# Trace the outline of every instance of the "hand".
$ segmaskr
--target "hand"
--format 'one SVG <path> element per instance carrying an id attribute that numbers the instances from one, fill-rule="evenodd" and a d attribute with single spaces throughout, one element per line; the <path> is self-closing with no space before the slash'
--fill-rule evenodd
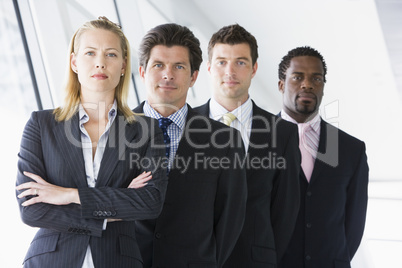
<path id="1" fill-rule="evenodd" d="M 22 203 L 22 206 L 27 206 L 42 202 L 43 203 L 58 205 L 66 205 L 71 203 L 75 203 L 80 204 L 78 190 L 73 188 L 67 188 L 54 185 L 47 182 L 39 176 L 28 172 L 24 172 L 24 175 L 34 180 L 34 182 L 28 182 L 21 184 L 16 187 L 17 190 L 22 190 L 27 189 L 17 196 L 19 198 L 23 198 L 27 196 L 36 196 Z"/>
<path id="2" fill-rule="evenodd" d="M 133 188 L 137 189 L 145 186 L 150 179 L 152 178 L 151 171 L 146 172 L 144 171 L 143 173 L 139 175 L 136 178 L 135 177 L 127 188 Z"/>

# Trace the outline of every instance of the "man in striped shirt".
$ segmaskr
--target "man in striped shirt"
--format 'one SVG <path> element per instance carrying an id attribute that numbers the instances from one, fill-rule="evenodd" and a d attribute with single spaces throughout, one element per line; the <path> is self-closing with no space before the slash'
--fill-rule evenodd
<path id="1" fill-rule="evenodd" d="M 243 226 L 247 194 L 245 170 L 238 166 L 235 159 L 244 159 L 244 147 L 238 131 L 196 113 L 186 102 L 188 89 L 195 84 L 202 59 L 202 54 L 199 41 L 188 28 L 173 23 L 156 26 L 147 33 L 141 42 L 139 56 L 140 65 L 139 72 L 147 91 L 147 100 L 133 111 L 158 119 L 159 125 L 163 132 L 167 149 L 169 179 L 164 206 L 160 215 L 156 220 L 137 221 L 137 238 L 145 267 L 221 267 L 230 254 Z"/>

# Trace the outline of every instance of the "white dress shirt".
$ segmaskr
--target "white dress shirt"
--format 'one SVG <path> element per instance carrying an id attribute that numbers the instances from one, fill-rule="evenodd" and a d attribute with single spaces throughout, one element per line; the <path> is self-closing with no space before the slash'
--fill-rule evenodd
<path id="1" fill-rule="evenodd" d="M 253 106 L 250 98 L 248 98 L 246 102 L 231 112 L 233 114 L 237 117 L 232 122 L 230 126 L 240 131 L 245 148 L 246 152 L 248 151 L 250 137 L 252 125 Z M 210 112 L 209 117 L 217 121 L 223 122 L 223 115 L 230 112 L 222 106 L 212 97 L 210 101 L 209 107 Z"/>

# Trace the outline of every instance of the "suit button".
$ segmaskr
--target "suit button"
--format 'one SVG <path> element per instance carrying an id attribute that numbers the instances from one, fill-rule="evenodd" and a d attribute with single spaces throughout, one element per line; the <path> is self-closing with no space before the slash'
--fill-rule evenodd
<path id="1" fill-rule="evenodd" d="M 305 194 L 309 197 L 311 197 L 312 193 L 309 191 Z"/>
<path id="2" fill-rule="evenodd" d="M 156 239 L 160 239 L 162 237 L 161 233 L 157 232 L 156 234 L 155 232 L 155 237 Z"/>
<path id="3" fill-rule="evenodd" d="M 307 261 L 311 260 L 311 258 L 308 254 L 305 258 Z"/>
<path id="4" fill-rule="evenodd" d="M 311 223 L 307 223 L 306 226 L 307 228 L 311 228 L 312 226 L 312 224 Z"/>

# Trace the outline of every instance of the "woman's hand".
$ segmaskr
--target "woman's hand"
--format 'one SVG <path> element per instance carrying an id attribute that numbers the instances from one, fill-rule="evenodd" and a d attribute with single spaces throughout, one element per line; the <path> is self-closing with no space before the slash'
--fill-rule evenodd
<path id="1" fill-rule="evenodd" d="M 54 185 L 47 182 L 39 176 L 28 172 L 24 172 L 24 175 L 34 180 L 34 182 L 28 182 L 21 184 L 16 187 L 17 190 L 22 190 L 26 189 L 22 193 L 18 195 L 18 198 L 23 198 L 27 196 L 36 196 L 22 203 L 22 206 L 27 206 L 42 202 L 55 205 L 66 205 L 71 203 L 75 203 L 80 204 L 78 190 L 73 188 L 67 188 Z"/>
<path id="2" fill-rule="evenodd" d="M 143 173 L 139 175 L 136 178 L 135 177 L 127 188 L 133 188 L 137 189 L 145 186 L 150 179 L 152 178 L 151 171 L 146 172 L 144 171 Z"/>

